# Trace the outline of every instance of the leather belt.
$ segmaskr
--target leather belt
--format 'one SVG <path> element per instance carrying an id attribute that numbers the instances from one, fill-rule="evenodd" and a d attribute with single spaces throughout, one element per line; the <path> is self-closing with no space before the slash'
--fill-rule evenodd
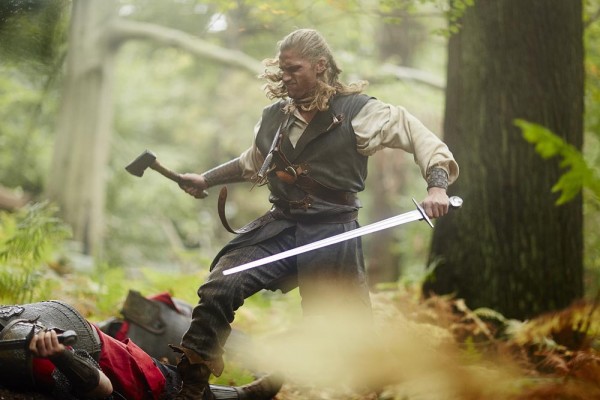
<path id="1" fill-rule="evenodd" d="M 295 185 L 310 195 L 313 195 L 325 201 L 336 204 L 351 206 L 357 206 L 357 197 L 356 193 L 350 192 L 346 192 L 332 189 L 320 183 L 314 179 L 308 176 L 298 176 Z"/>
<path id="2" fill-rule="evenodd" d="M 262 216 L 256 219 L 239 229 L 232 229 L 225 216 L 225 206 L 227 195 L 227 189 L 224 185 L 219 193 L 218 204 L 218 211 L 219 217 L 225 229 L 231 233 L 238 234 L 246 233 L 256 229 L 274 220 L 281 219 L 286 219 L 304 223 L 347 223 L 356 220 L 358 216 L 358 210 L 349 212 L 334 214 L 309 214 L 305 215 L 293 214 L 289 212 L 289 203 L 280 201 L 275 203 L 274 207 Z"/>

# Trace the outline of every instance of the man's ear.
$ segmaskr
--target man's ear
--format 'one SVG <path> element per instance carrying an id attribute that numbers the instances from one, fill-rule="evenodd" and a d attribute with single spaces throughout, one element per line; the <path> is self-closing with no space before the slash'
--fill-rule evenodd
<path id="1" fill-rule="evenodd" d="M 325 59 L 326 58 L 321 58 L 317 61 L 316 66 L 316 72 L 319 74 L 324 73 L 327 67 L 327 63 Z"/>

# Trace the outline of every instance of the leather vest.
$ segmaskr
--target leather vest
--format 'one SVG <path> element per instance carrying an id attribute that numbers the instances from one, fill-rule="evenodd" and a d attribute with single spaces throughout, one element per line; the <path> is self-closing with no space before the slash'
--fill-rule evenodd
<path id="1" fill-rule="evenodd" d="M 364 190 L 367 173 L 367 157 L 358 153 L 356 139 L 351 121 L 371 97 L 361 94 L 354 94 L 345 96 L 336 96 L 331 100 L 329 110 L 316 113 L 294 148 L 285 133 L 287 126 L 282 126 L 284 134 L 281 140 L 280 150 L 288 161 L 295 167 L 299 166 L 306 175 L 328 188 L 339 192 L 356 193 Z M 280 125 L 284 124 L 287 116 L 281 110 L 285 104 L 283 100 L 264 108 L 261 126 L 257 134 L 256 145 L 265 158 L 270 150 L 275 136 Z M 267 175 L 272 197 L 295 201 L 301 200 L 307 193 L 296 185 L 284 182 L 277 177 L 277 171 L 281 169 L 281 164 Z"/>
<path id="2" fill-rule="evenodd" d="M 0 306 L 0 341 L 9 340 L 29 339 L 33 333 L 45 328 L 50 329 L 54 328 L 61 331 L 74 330 L 77 334 L 77 342 L 71 347 L 87 351 L 97 361 L 101 350 L 101 346 L 97 333 L 81 315 L 81 314 L 68 304 L 58 301 L 45 301 L 45 302 L 17 305 Z M 30 387 L 34 382 L 32 370 L 32 357 L 26 346 L 20 348 L 0 349 L 0 375 L 4 384 L 20 387 Z"/>

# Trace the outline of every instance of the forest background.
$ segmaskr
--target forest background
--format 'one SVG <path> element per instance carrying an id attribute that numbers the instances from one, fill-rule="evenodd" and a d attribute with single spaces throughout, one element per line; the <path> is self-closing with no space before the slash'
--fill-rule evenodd
<path id="1" fill-rule="evenodd" d="M 261 71 L 260 60 L 275 55 L 275 43 L 296 27 L 316 27 L 329 40 L 346 81 L 369 80 L 368 93 L 386 102 L 402 105 L 443 138 L 448 116 L 449 39 L 471 21 L 475 1 L 389 1 L 322 1 L 300 2 L 149 0 L 114 1 L 10 0 L 0 4 L 0 116 L 0 198 L 4 209 L 0 231 L 0 302 L 8 304 L 58 298 L 71 302 L 94 321 L 114 315 L 130 288 L 149 294 L 166 291 L 191 303 L 213 256 L 232 237 L 221 226 L 216 213 L 217 187 L 203 201 L 190 198 L 172 182 L 149 170 L 140 179 L 127 173 L 123 168 L 145 149 L 154 151 L 163 165 L 180 172 L 201 172 L 239 155 L 251 143 L 252 129 L 263 107 L 269 104 L 257 76 Z M 549 190 L 537 194 L 557 208 L 579 202 L 583 211 L 581 258 L 580 266 L 562 265 L 556 267 L 575 278 L 541 293 L 565 292 L 569 296 L 512 307 L 528 290 L 551 285 L 539 277 L 522 290 L 501 289 L 503 301 L 467 298 L 465 304 L 501 318 L 532 318 L 582 299 L 593 306 L 598 295 L 600 266 L 598 151 L 600 134 L 599 3 L 585 0 L 580 17 L 586 92 L 581 92 L 582 141 L 570 145 L 568 132 L 551 133 L 522 121 L 514 139 L 538 168 L 521 171 L 524 186 L 540 176 Z M 421 308 L 421 285 L 432 279 L 441 254 L 431 255 L 432 239 L 461 248 L 461 230 L 477 237 L 477 230 L 460 219 L 469 218 L 486 225 L 476 210 L 492 208 L 501 220 L 515 210 L 481 204 L 475 189 L 461 184 L 453 194 L 464 196 L 465 206 L 440 240 L 424 223 L 415 223 L 364 238 L 366 257 L 375 300 L 405 311 L 397 299 Z M 368 188 L 361 196 L 364 206 L 360 221 L 364 225 L 411 209 L 412 198 L 421 199 L 426 189 L 411 156 L 384 150 L 371 158 Z M 300 315 L 297 291 L 285 296 L 266 292 L 254 297 L 238 315 L 236 326 L 258 335 L 286 330 Z M 240 226 L 268 210 L 266 188 L 230 184 L 227 212 L 233 224 Z M 457 156 L 473 152 L 473 144 L 483 141 L 474 129 L 466 129 L 458 141 L 450 139 Z M 529 202 L 518 191 L 499 186 L 485 195 L 527 208 Z M 585 308 L 588 324 L 585 338 L 594 336 L 595 308 Z M 476 165 L 457 157 L 468 179 Z M 562 248 L 564 237 L 557 236 L 542 244 L 549 250 L 551 242 Z M 456 278 L 473 287 L 473 274 L 465 273 Z M 471 326 L 467 337 L 487 336 Z M 524 5 L 520 18 L 535 20 Z M 494 255 L 483 251 L 481 258 L 494 259 Z M 486 241 L 499 249 L 506 243 Z M 549 101 L 560 93 L 548 91 Z M 472 346 L 466 353 L 479 354 Z M 515 71 L 524 66 L 513 62 Z"/>

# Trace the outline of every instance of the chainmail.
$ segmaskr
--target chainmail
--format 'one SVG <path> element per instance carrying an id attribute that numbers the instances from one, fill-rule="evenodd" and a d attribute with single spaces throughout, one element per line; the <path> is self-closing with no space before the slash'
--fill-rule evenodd
<path id="1" fill-rule="evenodd" d="M 54 398 L 62 400 L 81 400 L 86 398 L 80 394 L 74 393 L 70 382 L 66 376 L 57 368 L 52 372 L 52 377 L 55 383 L 52 395 Z M 87 351 L 81 350 L 74 350 L 75 354 L 85 359 L 93 364 L 96 368 L 100 369 L 98 363 L 91 357 Z M 103 400 L 118 400 L 112 395 Z"/>

